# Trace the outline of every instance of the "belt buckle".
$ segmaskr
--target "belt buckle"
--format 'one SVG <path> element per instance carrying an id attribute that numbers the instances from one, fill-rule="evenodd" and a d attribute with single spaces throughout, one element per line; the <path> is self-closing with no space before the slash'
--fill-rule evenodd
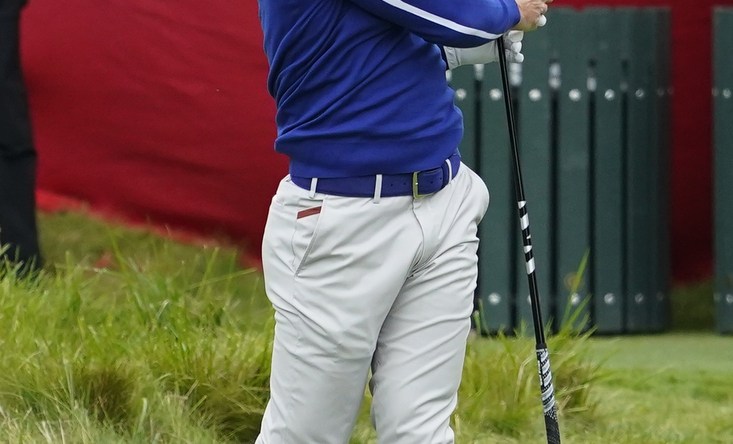
<path id="1" fill-rule="evenodd" d="M 412 190 L 413 198 L 416 199 L 420 198 L 427 195 L 421 195 L 419 192 L 419 182 L 418 178 L 419 172 L 413 172 L 412 179 Z"/>
<path id="2" fill-rule="evenodd" d="M 414 172 L 412 174 L 412 196 L 416 199 L 432 195 L 441 190 L 445 185 L 445 173 L 442 166 L 432 169 Z M 429 183 L 435 184 L 438 181 L 437 189 L 436 187 L 428 187 L 434 190 L 423 194 L 422 195 L 419 191 L 420 174 L 424 175 L 423 179 L 427 179 Z M 441 176 L 435 176 L 439 174 Z"/>
<path id="3" fill-rule="evenodd" d="M 419 174 L 426 171 L 418 171 L 412 173 L 412 194 L 414 199 L 417 199 L 429 196 L 436 192 L 433 192 L 422 194 L 419 191 Z"/>

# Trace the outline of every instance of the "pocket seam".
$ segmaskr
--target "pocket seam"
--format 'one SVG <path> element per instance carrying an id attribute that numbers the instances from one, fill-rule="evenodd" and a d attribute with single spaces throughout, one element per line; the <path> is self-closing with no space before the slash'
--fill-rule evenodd
<path id="1" fill-rule="evenodd" d="M 320 232 L 322 227 L 324 215 L 327 209 L 326 201 L 325 197 L 321 202 L 320 211 L 317 215 L 318 219 L 314 228 L 310 239 L 296 268 L 295 264 L 293 264 L 295 276 L 299 276 L 307 264 L 307 262 L 318 240 Z M 294 242 L 290 242 L 293 249 L 293 257 L 295 258 Z M 294 241 L 295 235 L 296 230 L 293 235 L 293 241 Z"/>

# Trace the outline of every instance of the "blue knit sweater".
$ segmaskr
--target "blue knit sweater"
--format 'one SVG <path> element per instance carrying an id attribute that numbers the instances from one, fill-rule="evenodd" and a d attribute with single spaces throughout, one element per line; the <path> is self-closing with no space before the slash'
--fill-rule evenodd
<path id="1" fill-rule="evenodd" d="M 277 135 L 275 149 L 289 157 L 291 174 L 304 177 L 343 177 L 411 172 L 437 167 L 456 150 L 463 133 L 462 116 L 453 103 L 453 93 L 445 79 L 446 65 L 442 57 L 441 46 L 474 47 L 496 38 L 514 26 L 521 18 L 515 0 L 258 0 L 261 23 L 264 31 L 264 48 L 270 64 L 268 88 L 277 105 Z"/>

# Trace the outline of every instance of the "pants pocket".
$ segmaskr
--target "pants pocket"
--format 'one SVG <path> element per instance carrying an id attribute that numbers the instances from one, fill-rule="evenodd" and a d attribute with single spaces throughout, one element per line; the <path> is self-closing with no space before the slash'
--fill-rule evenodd
<path id="1" fill-rule="evenodd" d="M 302 269 L 315 245 L 326 202 L 326 196 L 321 194 L 311 197 L 306 190 L 302 190 L 285 178 L 281 183 L 273 199 L 269 210 L 268 219 L 263 240 L 263 263 L 280 263 L 289 268 L 291 273 L 295 275 Z"/>
<path id="2" fill-rule="evenodd" d="M 296 276 L 305 267 L 309 256 L 317 242 L 319 228 L 323 218 L 322 216 L 325 209 L 325 200 L 318 201 L 312 200 L 303 201 L 296 207 L 294 231 L 291 244 L 293 256 L 292 267 Z"/>

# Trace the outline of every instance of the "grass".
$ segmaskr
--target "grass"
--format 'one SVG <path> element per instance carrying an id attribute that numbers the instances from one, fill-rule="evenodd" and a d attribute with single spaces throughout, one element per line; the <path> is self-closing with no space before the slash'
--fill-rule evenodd
<path id="1" fill-rule="evenodd" d="M 626 433 L 638 437 L 636 442 L 655 443 L 730 443 L 733 438 L 733 377 L 733 340 L 728 337 L 719 337 L 708 334 L 673 334 L 650 337 L 637 337 L 594 341 L 593 353 L 614 356 L 605 363 L 610 376 L 599 388 L 599 393 L 606 398 L 604 414 L 616 416 L 624 419 L 617 424 L 606 426 L 608 436 L 621 436 Z"/>
<path id="2" fill-rule="evenodd" d="M 241 269 L 237 251 L 225 247 L 180 244 L 150 233 L 102 223 L 84 215 L 70 213 L 41 216 L 42 243 L 48 265 L 35 281 L 17 281 L 10 273 L 0 280 L 0 425 L 0 442 L 147 443 L 204 443 L 253 442 L 267 398 L 272 319 L 259 272 Z M 560 409 L 564 443 L 730 443 L 733 437 L 733 339 L 704 333 L 614 338 L 579 337 L 567 331 L 551 337 L 552 366 Z M 453 420 L 458 443 L 545 443 L 532 340 L 520 338 L 472 338 L 467 354 L 459 405 Z M 368 394 L 351 444 L 377 442 L 368 420 Z"/>

